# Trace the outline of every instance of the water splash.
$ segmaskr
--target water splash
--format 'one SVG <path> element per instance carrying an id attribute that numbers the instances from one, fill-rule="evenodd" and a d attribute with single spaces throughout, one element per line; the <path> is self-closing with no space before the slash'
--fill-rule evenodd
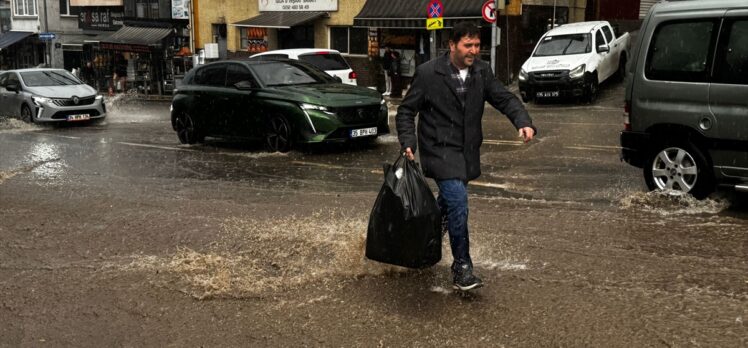
<path id="1" fill-rule="evenodd" d="M 708 198 L 700 201 L 690 195 L 668 191 L 652 191 L 650 192 L 637 192 L 629 195 L 620 200 L 620 205 L 622 209 L 629 210 L 643 210 L 653 212 L 664 216 L 684 214 L 690 215 L 703 214 L 717 214 L 729 208 L 729 200 L 718 198 Z"/>
<path id="2" fill-rule="evenodd" d="M 219 239 L 213 242 L 207 251 L 198 251 L 188 248 L 180 248 L 172 255 L 163 256 L 141 255 L 133 256 L 128 264 L 112 264 L 115 268 L 133 271 L 147 271 L 152 274 L 159 274 L 160 281 L 169 284 L 177 284 L 177 289 L 198 299 L 255 297 L 296 288 L 312 283 L 318 283 L 333 286 L 340 285 L 340 278 L 356 278 L 364 276 L 407 272 L 404 268 L 381 264 L 366 260 L 364 256 L 366 225 L 366 218 L 332 213 L 318 213 L 305 217 L 288 217 L 262 220 L 233 218 L 226 221 Z"/>
<path id="3" fill-rule="evenodd" d="M 6 117 L 0 116 L 0 131 L 31 131 L 40 130 L 41 128 L 40 126 L 30 123 L 25 122 L 15 118 L 10 117 Z"/>

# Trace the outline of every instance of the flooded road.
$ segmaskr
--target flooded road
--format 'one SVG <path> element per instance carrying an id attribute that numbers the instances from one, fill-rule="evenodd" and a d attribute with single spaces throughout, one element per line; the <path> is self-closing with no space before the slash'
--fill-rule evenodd
<path id="1" fill-rule="evenodd" d="M 264 153 L 261 145 L 210 139 L 204 145 L 180 146 L 170 124 L 167 103 L 141 102 L 127 98 L 109 101 L 110 116 L 103 123 L 68 127 L 41 127 L 3 118 L 0 123 L 0 346 L 323 346 L 588 347 L 748 347 L 748 234 L 748 198 L 724 191 L 704 201 L 645 191 L 641 171 L 618 160 L 618 133 L 622 127 L 622 85 L 605 86 L 596 105 L 565 103 L 529 104 L 529 111 L 539 129 L 538 140 L 524 146 L 507 120 L 490 108 L 484 117 L 483 176 L 470 184 L 472 258 L 487 286 L 467 295 L 452 292 L 449 247 L 445 239 L 441 263 L 419 272 L 366 261 L 363 254 L 368 216 L 382 182 L 382 163 L 395 161 L 399 147 L 395 135 L 382 136 L 372 145 L 322 147 L 282 154 Z"/>

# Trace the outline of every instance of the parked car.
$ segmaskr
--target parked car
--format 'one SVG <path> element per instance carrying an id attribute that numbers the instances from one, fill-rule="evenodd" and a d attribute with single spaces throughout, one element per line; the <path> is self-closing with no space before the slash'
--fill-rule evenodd
<path id="1" fill-rule="evenodd" d="M 705 198 L 720 185 L 748 192 L 748 89 L 748 19 L 745 0 L 704 1 L 661 2 L 652 7 L 644 21 L 632 55 L 632 59 L 626 80 L 624 130 L 620 136 L 622 160 L 641 168 L 648 188 L 690 193 L 697 198 Z"/>
<path id="2" fill-rule="evenodd" d="M 227 61 L 211 63 L 191 70 L 185 77 L 172 102 L 172 125 L 182 143 L 202 142 L 205 136 L 255 138 L 263 139 L 271 151 L 287 152 L 295 145 L 305 143 L 339 142 L 360 139 L 373 139 L 382 134 L 389 133 L 388 115 L 386 106 L 379 92 L 367 88 L 343 84 L 310 64 L 292 60 L 271 60 L 267 61 Z"/>
<path id="3" fill-rule="evenodd" d="M 625 74 L 625 68 L 628 57 L 629 37 L 627 32 L 617 38 L 608 21 L 598 21 L 594 22 L 582 22 L 563 25 L 546 32 L 539 40 L 531 56 L 522 66 L 519 77 L 519 87 L 523 101 L 528 102 L 534 99 L 566 97 L 581 97 L 590 102 L 594 102 L 597 97 L 599 84 L 613 76 L 618 76 L 622 81 Z"/>
<path id="4" fill-rule="evenodd" d="M 268 51 L 250 56 L 250 60 L 293 59 L 303 61 L 313 65 L 332 76 L 336 76 L 340 78 L 341 82 L 352 85 L 357 85 L 357 76 L 343 56 L 337 50 L 312 48 L 314 49 L 289 49 Z"/>
<path id="5" fill-rule="evenodd" d="M 0 73 L 0 115 L 5 115 L 17 117 L 27 122 L 68 122 L 101 119 L 106 118 L 106 107 L 102 96 L 97 95 L 96 90 L 82 82 L 68 71 L 61 69 L 20 69 L 18 70 L 10 70 Z"/>

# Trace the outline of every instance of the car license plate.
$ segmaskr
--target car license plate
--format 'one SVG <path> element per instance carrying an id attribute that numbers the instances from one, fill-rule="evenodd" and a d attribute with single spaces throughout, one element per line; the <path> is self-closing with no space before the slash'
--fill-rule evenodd
<path id="1" fill-rule="evenodd" d="M 537 91 L 536 96 L 541 98 L 548 97 L 559 97 L 559 91 L 541 91 L 543 92 L 538 92 Z"/>
<path id="2" fill-rule="evenodd" d="M 350 131 L 350 137 L 352 138 L 365 136 L 376 135 L 377 133 L 377 127 L 372 127 L 370 128 L 354 129 Z"/>
<path id="3" fill-rule="evenodd" d="M 90 119 L 90 115 L 88 114 L 79 114 L 77 115 L 70 115 L 67 117 L 67 121 L 79 121 L 88 120 Z"/>

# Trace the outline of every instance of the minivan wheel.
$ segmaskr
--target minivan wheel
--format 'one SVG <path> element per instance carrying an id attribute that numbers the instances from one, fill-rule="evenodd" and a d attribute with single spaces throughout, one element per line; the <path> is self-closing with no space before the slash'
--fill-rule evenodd
<path id="1" fill-rule="evenodd" d="M 284 153 L 290 151 L 292 146 L 292 131 L 290 125 L 284 117 L 280 116 L 273 116 L 268 122 L 265 137 L 265 144 L 270 152 L 280 152 Z"/>
<path id="2" fill-rule="evenodd" d="M 645 180 L 650 190 L 667 190 L 674 193 L 688 193 L 699 199 L 704 199 L 714 191 L 714 177 L 708 161 L 702 152 L 695 145 L 688 143 L 673 145 L 665 145 L 652 152 L 650 159 L 644 169 Z"/>
<path id="3" fill-rule="evenodd" d="M 176 130 L 180 143 L 185 144 L 194 144 L 198 142 L 201 142 L 204 138 L 200 133 L 198 128 L 193 118 L 188 114 L 184 113 L 177 116 L 175 122 Z"/>
<path id="4" fill-rule="evenodd" d="M 33 115 L 31 110 L 28 105 L 24 104 L 21 109 L 21 120 L 28 123 L 33 123 Z"/>

